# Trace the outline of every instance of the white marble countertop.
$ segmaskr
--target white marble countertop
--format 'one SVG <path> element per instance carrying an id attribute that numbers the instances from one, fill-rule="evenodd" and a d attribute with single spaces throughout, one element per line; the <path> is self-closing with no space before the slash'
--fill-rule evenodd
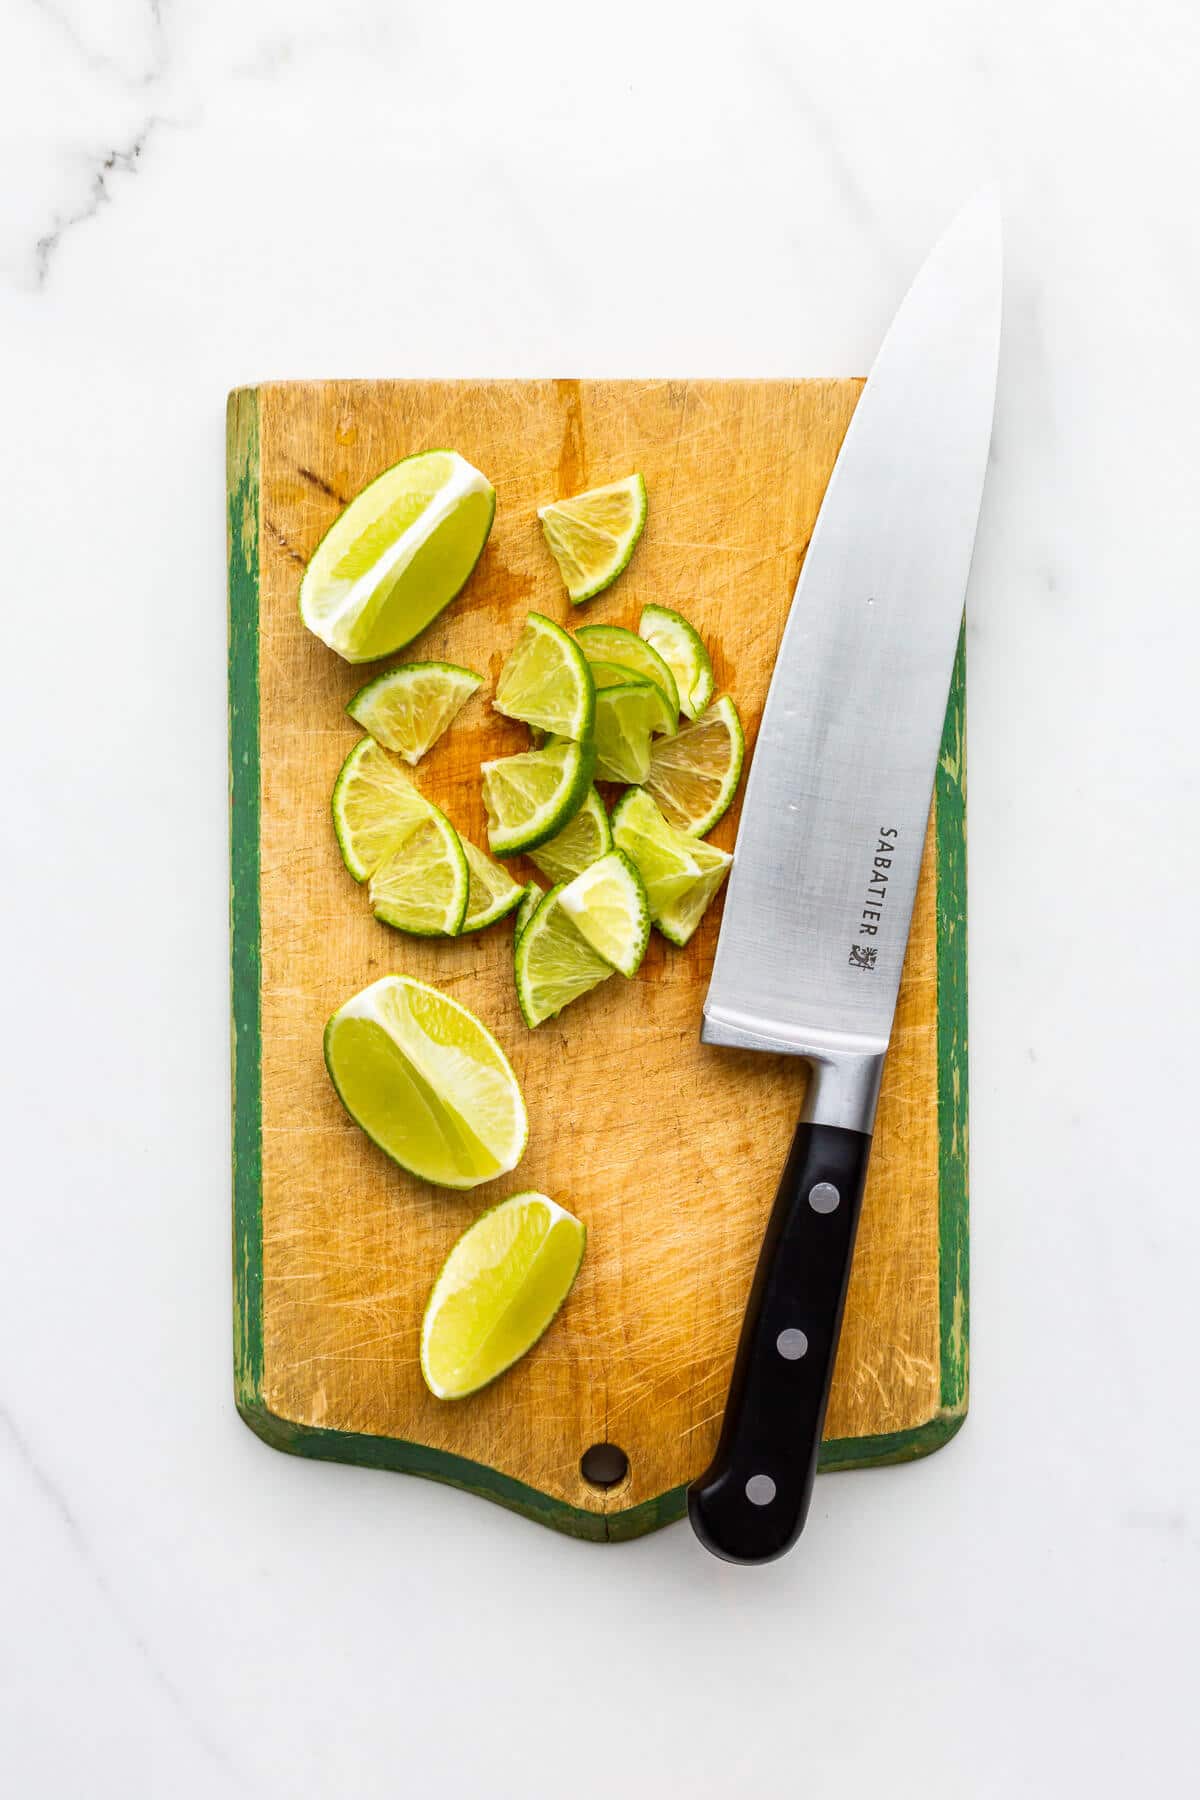
<path id="1" fill-rule="evenodd" d="M 913 4 L 453 7 L 176 0 L 6 0 L 0 279 L 5 583 L 2 726 L 9 777 L 3 1066 L 5 1229 L 0 1306 L 0 1743 L 14 1800 L 343 1800 L 344 1796 L 830 1795 L 965 1796 L 1182 1794 L 1192 1779 L 1200 1488 L 1194 1294 L 1200 1247 L 1194 1143 L 1200 494 L 1199 19 L 1183 0 L 913 0 Z M 578 1545 L 446 1488 L 273 1455 L 238 1422 L 230 1399 L 223 406 L 229 386 L 276 376 L 547 373 L 863 373 L 910 275 L 960 200 L 995 175 L 1007 212 L 1007 319 L 994 456 L 970 596 L 973 1415 L 958 1440 L 924 1464 L 822 1480 L 802 1549 L 764 1573 L 717 1565 L 681 1526 L 621 1548 Z"/>

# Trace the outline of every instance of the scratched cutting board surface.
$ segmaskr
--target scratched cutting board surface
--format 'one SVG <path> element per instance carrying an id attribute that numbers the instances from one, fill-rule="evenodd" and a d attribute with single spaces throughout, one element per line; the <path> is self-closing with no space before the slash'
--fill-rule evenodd
<path id="1" fill-rule="evenodd" d="M 807 1080 L 799 1061 L 702 1047 L 697 1032 L 722 909 L 719 900 L 683 952 L 654 936 L 638 979 L 613 979 L 533 1033 L 523 1025 L 512 988 L 510 922 L 458 942 L 413 940 L 378 924 L 341 863 L 329 820 L 329 791 L 358 731 L 342 709 L 373 669 L 351 668 L 303 629 L 296 606 L 305 561 L 344 503 L 389 464 L 416 450 L 450 445 L 484 470 L 497 488 L 496 526 L 462 596 L 400 658 L 449 659 L 481 671 L 486 685 L 416 771 L 420 786 L 480 845 L 486 844 L 479 763 L 525 746 L 527 733 L 489 708 L 496 675 L 531 608 L 569 624 L 605 621 L 633 627 L 650 599 L 681 609 L 710 645 L 718 690 L 736 698 L 751 754 L 776 649 L 822 496 L 862 382 L 682 382 L 312 382 L 237 390 L 229 404 L 236 1369 L 238 1407 L 266 1441 L 293 1452 L 421 1473 L 468 1488 L 584 1538 L 629 1538 L 681 1515 L 684 1488 L 713 1450 L 751 1272 Z M 822 1455 L 825 1468 L 902 1460 L 935 1448 L 955 1431 L 966 1409 L 966 1050 L 962 662 L 951 701 Z M 530 1108 L 530 1147 L 515 1173 L 463 1196 L 421 1183 L 391 1164 L 345 1116 L 320 1055 L 324 1021 L 353 992 L 390 970 L 437 984 L 479 1013 L 508 1051 Z M 418 1366 L 419 1325 L 431 1281 L 456 1236 L 487 1206 L 522 1187 L 544 1189 L 587 1221 L 589 1250 L 569 1302 L 537 1349 L 493 1387 L 463 1403 L 438 1403 L 425 1389 Z M 595 602 L 573 612 L 542 540 L 536 506 L 637 469 L 647 478 L 650 519 L 627 572 Z M 590 1486 L 579 1470 L 583 1451 L 605 1441 L 625 1450 L 629 1474 L 611 1490 Z M 738 804 L 711 835 L 733 847 Z"/>

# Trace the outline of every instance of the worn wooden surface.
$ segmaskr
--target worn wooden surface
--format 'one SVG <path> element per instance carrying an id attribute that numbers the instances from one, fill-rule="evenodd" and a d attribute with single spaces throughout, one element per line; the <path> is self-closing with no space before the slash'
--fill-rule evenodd
<path id="1" fill-rule="evenodd" d="M 526 732 L 489 710 L 494 678 L 531 607 L 561 621 L 635 624 L 649 599 L 683 610 L 711 646 L 718 690 L 735 696 L 751 752 L 779 637 L 822 493 L 862 383 L 846 380 L 799 382 L 286 383 L 257 389 L 258 449 L 261 1038 L 261 1257 L 256 1382 L 261 1407 L 286 1426 L 424 1446 L 483 1466 L 583 1514 L 625 1513 L 675 1491 L 705 1464 L 714 1442 L 752 1266 L 801 1100 L 805 1071 L 797 1061 L 701 1047 L 697 1030 L 722 907 L 715 904 L 685 952 L 654 937 L 639 979 L 611 981 L 532 1034 L 521 1022 L 511 982 L 511 922 L 454 943 L 411 940 L 377 923 L 341 863 L 329 821 L 329 790 L 358 732 L 342 708 L 371 671 L 348 666 L 304 629 L 297 613 L 297 582 L 315 545 L 342 505 L 387 465 L 418 448 L 453 446 L 485 471 L 498 489 L 495 529 L 467 590 L 404 657 L 443 658 L 479 669 L 487 683 L 416 773 L 421 786 L 476 843 L 485 844 L 479 762 L 524 745 Z M 842 1442 L 917 1432 L 939 1414 L 946 1296 L 939 1285 L 938 978 L 931 824 L 826 1434 Z M 514 1174 L 464 1196 L 429 1187 L 399 1171 L 345 1117 L 322 1067 L 321 1028 L 340 1002 L 385 971 L 402 971 L 442 986 L 485 1019 L 509 1053 L 530 1107 L 530 1148 Z M 455 1237 L 486 1206 L 524 1186 L 547 1191 L 588 1222 L 589 1252 L 571 1300 L 538 1349 L 490 1390 L 458 1405 L 434 1401 L 418 1372 L 418 1331 L 429 1283 Z M 626 575 L 589 607 L 570 609 L 535 520 L 538 504 L 635 469 L 647 477 L 649 524 Z M 631 1464 L 621 1488 L 597 1492 L 579 1474 L 580 1453 L 599 1440 L 620 1444 Z M 737 806 L 712 837 L 733 847 Z"/>

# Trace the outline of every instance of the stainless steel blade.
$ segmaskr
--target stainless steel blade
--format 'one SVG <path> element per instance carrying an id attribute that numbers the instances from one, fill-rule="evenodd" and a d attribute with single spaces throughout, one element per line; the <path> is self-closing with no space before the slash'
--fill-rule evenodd
<path id="1" fill-rule="evenodd" d="M 1000 325 L 1001 253 L 999 213 L 993 197 L 981 196 L 950 226 L 901 305 L 860 398 L 823 502 L 784 631 L 751 766 L 702 1032 L 705 1042 L 792 1052 L 826 1064 L 878 1067 L 888 1043 L 907 939 L 987 460 L 994 403 Z M 849 1124 L 862 1095 L 829 1116 Z"/>

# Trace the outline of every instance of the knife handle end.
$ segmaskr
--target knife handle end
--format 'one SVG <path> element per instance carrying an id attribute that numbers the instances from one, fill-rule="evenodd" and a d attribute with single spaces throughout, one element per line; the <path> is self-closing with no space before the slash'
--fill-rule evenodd
<path id="1" fill-rule="evenodd" d="M 719 1442 L 711 1465 L 688 1490 L 689 1517 L 698 1538 L 716 1556 L 738 1563 L 766 1562 L 786 1553 L 802 1530 L 808 1511 L 844 1306 L 871 1142 L 869 1135 L 843 1127 L 802 1121 L 796 1133 L 769 1221 L 744 1320 Z"/>

